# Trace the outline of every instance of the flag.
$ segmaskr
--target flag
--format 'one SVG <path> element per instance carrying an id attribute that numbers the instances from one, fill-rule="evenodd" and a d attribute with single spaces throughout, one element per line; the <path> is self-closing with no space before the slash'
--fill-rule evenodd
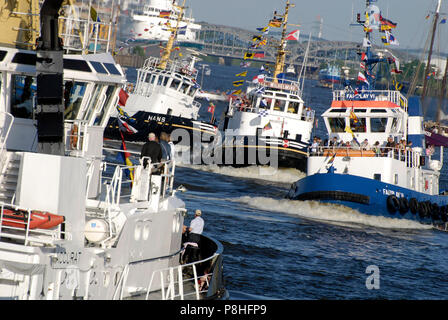
<path id="1" fill-rule="evenodd" d="M 369 84 L 369 83 L 366 78 L 364 74 L 360 72 L 359 71 L 357 80 L 360 81 L 364 82 L 368 84 Z"/>
<path id="2" fill-rule="evenodd" d="M 258 112 L 258 116 L 263 117 L 268 116 L 268 110 L 264 109 L 263 109 Z"/>
<path id="3" fill-rule="evenodd" d="M 390 27 L 391 28 L 396 28 L 397 24 L 398 23 L 395 23 L 390 20 L 383 18 L 380 14 L 380 21 L 381 25 Z"/>
<path id="4" fill-rule="evenodd" d="M 263 128 L 263 132 L 264 130 L 268 130 L 272 129 L 272 127 L 270 123 L 270 120 Z"/>
<path id="5" fill-rule="evenodd" d="M 345 132 L 350 133 L 354 139 L 354 134 L 350 127 L 351 126 L 346 126 L 345 128 Z"/>
<path id="6" fill-rule="evenodd" d="M 283 82 L 286 77 L 286 73 L 279 73 L 276 78 L 277 78 L 279 83 L 283 83 Z"/>
<path id="7" fill-rule="evenodd" d="M 393 35 L 388 31 L 385 32 L 389 34 L 389 44 L 394 45 L 399 45 L 399 43 Z"/>
<path id="8" fill-rule="evenodd" d="M 208 112 L 210 113 L 214 113 L 215 107 L 216 106 L 212 103 L 211 102 L 208 108 Z"/>
<path id="9" fill-rule="evenodd" d="M 236 90 L 232 92 L 231 91 L 231 95 L 239 95 L 243 92 L 241 91 L 243 90 L 239 89 L 237 90 Z"/>
<path id="10" fill-rule="evenodd" d="M 264 39 L 259 42 L 251 46 L 254 48 L 257 48 L 261 46 L 266 45 L 267 41 L 267 39 Z"/>
<path id="11" fill-rule="evenodd" d="M 247 70 L 241 73 L 236 74 L 235 76 L 240 77 L 246 77 L 247 75 Z"/>
<path id="12" fill-rule="evenodd" d="M 246 52 L 244 55 L 244 60 L 248 59 L 252 59 L 254 57 L 254 53 Z"/>
<path id="13" fill-rule="evenodd" d="M 258 52 L 254 52 L 254 58 L 264 58 L 265 56 L 265 55 L 264 51 L 260 51 Z"/>
<path id="14" fill-rule="evenodd" d="M 291 32 L 286 36 L 285 40 L 293 40 L 297 41 L 299 40 L 300 30 L 295 30 Z"/>
<path id="15" fill-rule="evenodd" d="M 368 61 L 367 56 L 365 52 L 362 52 L 361 56 L 361 60 L 363 61 L 367 61 L 367 59 Z"/>
<path id="16" fill-rule="evenodd" d="M 253 42 L 260 41 L 263 39 L 261 35 L 256 35 L 254 36 L 253 36 L 252 40 Z"/>
<path id="17" fill-rule="evenodd" d="M 118 123 L 120 131 L 120 133 L 123 132 L 125 132 L 129 134 L 133 134 L 138 132 L 139 131 L 130 125 L 124 120 L 120 116 L 116 119 L 118 119 Z"/>
<path id="18" fill-rule="evenodd" d="M 244 61 L 240 63 L 240 67 L 243 68 L 248 68 L 251 64 L 251 62 L 249 61 Z"/>
<path id="19" fill-rule="evenodd" d="M 244 80 L 238 80 L 233 82 L 233 86 L 238 87 L 243 85 L 244 84 Z"/>
<path id="20" fill-rule="evenodd" d="M 371 42 L 368 38 L 364 38 L 363 41 L 363 47 L 371 47 Z"/>
<path id="21" fill-rule="evenodd" d="M 384 45 L 389 45 L 390 44 L 387 36 L 382 36 L 381 39 Z"/>
<path id="22" fill-rule="evenodd" d="M 426 20 L 429 19 L 430 15 L 429 13 L 425 18 Z"/>
<path id="23" fill-rule="evenodd" d="M 269 27 L 274 27 L 278 28 L 281 27 L 282 23 L 282 19 L 281 19 L 274 18 L 270 20 L 268 24 Z"/>
<path id="24" fill-rule="evenodd" d="M 260 28 L 255 28 L 259 31 L 262 32 L 263 35 L 265 35 L 269 33 L 269 27 L 267 26 L 268 27 Z"/>
<path id="25" fill-rule="evenodd" d="M 129 167 L 130 168 L 125 169 L 124 171 L 127 177 L 131 179 L 133 182 L 133 167 L 132 169 L 133 164 L 131 160 L 130 159 L 130 154 L 127 150 L 124 138 L 122 133 L 120 130 L 121 140 L 122 138 L 121 150 L 123 151 L 119 152 L 118 153 L 117 158 L 121 159 L 121 160 L 125 165 Z"/>
<path id="26" fill-rule="evenodd" d="M 92 5 L 90 8 L 90 16 L 92 20 L 96 22 L 99 21 L 97 12 Z"/>
<path id="27" fill-rule="evenodd" d="M 336 153 L 336 151 L 330 158 L 327 163 L 327 164 L 331 164 L 332 165 L 335 159 Z"/>
<path id="28" fill-rule="evenodd" d="M 440 21 L 440 24 L 445 24 L 447 20 L 448 19 L 444 18 Z"/>
<path id="29" fill-rule="evenodd" d="M 122 88 L 121 89 L 119 93 L 119 98 L 118 105 L 121 106 L 125 106 L 127 100 L 129 96 L 127 92 Z"/>
<path id="30" fill-rule="evenodd" d="M 171 11 L 160 11 L 159 16 L 160 17 L 165 18 L 169 18 L 169 17 L 171 13 Z"/>
<path id="31" fill-rule="evenodd" d="M 350 112 L 350 117 L 348 118 L 352 119 L 355 124 L 358 123 L 359 120 L 353 110 L 353 108 Z"/>
<path id="32" fill-rule="evenodd" d="M 265 76 L 264 74 L 260 74 L 258 75 L 254 77 L 253 76 L 252 82 L 255 83 L 262 83 L 264 80 Z"/>

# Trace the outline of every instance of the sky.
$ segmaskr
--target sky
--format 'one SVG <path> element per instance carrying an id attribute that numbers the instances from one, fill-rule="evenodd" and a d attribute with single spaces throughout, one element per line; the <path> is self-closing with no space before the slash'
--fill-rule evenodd
<path id="1" fill-rule="evenodd" d="M 351 21 L 356 19 L 356 13 L 363 15 L 365 8 L 365 0 L 289 0 L 296 5 L 290 11 L 288 22 L 300 25 L 299 29 L 308 34 L 311 30 L 315 36 L 318 32 L 318 21 L 323 18 L 322 33 L 322 38 L 330 40 L 362 41 L 362 27 L 349 27 Z M 190 7 L 197 22 L 203 21 L 211 23 L 239 27 L 257 32 L 255 28 L 265 26 L 275 10 L 282 14 L 285 8 L 286 0 L 187 0 L 186 6 Z M 400 44 L 401 49 L 424 48 L 432 22 L 432 17 L 426 21 L 425 16 L 435 11 L 437 0 L 378 0 L 375 4 L 380 8 L 382 16 L 398 24 L 396 29 L 392 32 Z M 448 23 L 439 25 L 438 34 L 438 39 L 448 39 Z M 448 41 L 436 41 L 434 51 L 448 52 Z M 444 0 L 440 12 L 441 18 L 448 17 L 448 1 Z M 296 28 L 291 26 L 288 30 Z"/>

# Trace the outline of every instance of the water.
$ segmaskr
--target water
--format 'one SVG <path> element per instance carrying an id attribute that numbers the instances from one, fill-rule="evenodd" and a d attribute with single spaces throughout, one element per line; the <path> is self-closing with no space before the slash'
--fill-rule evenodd
<path id="1" fill-rule="evenodd" d="M 236 169 L 227 167 L 182 165 L 176 169 L 175 186 L 184 185 L 188 192 L 176 194 L 184 200 L 189 213 L 187 224 L 191 221 L 194 210 L 201 207 L 205 221 L 204 232 L 221 241 L 224 246 L 224 274 L 231 299 L 446 299 L 448 295 L 448 234 L 430 229 L 426 226 L 402 220 L 367 216 L 353 210 L 334 205 L 323 205 L 316 202 L 300 202 L 283 199 L 291 183 L 303 177 L 304 173 L 293 169 L 279 170 L 253 167 Z M 235 76 L 241 69 L 210 64 L 212 71 L 211 77 L 204 76 L 204 90 L 218 89 L 223 91 L 231 88 Z M 320 116 L 331 102 L 331 90 L 315 87 L 316 81 L 306 81 L 304 101 Z M 371 265 L 378 266 L 380 274 L 379 289 L 367 290 L 366 283 L 367 276 L 366 268 Z M 323 121 L 319 121 L 316 134 L 326 139 Z M 447 175 L 446 168 L 442 173 L 442 188 L 446 188 Z M 217 110 L 222 113 L 225 103 L 217 103 Z M 204 117 L 209 117 L 205 106 L 200 114 Z"/>

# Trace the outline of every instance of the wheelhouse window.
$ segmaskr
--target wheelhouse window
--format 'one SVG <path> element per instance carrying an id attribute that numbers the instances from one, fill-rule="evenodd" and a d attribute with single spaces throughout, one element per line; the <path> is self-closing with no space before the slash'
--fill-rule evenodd
<path id="1" fill-rule="evenodd" d="M 173 79 L 170 86 L 172 89 L 177 90 L 181 82 L 181 81 L 177 79 Z"/>
<path id="2" fill-rule="evenodd" d="M 12 82 L 12 99 L 11 112 L 14 117 L 32 119 L 34 100 L 36 93 L 36 81 L 34 77 L 30 76 L 17 75 L 13 75 Z"/>
<path id="3" fill-rule="evenodd" d="M 64 114 L 64 118 L 68 120 L 72 120 L 76 119 L 82 102 L 83 97 L 85 94 L 87 84 L 82 82 L 67 81 L 64 85 L 64 103 L 65 109 Z"/>
<path id="4" fill-rule="evenodd" d="M 370 121 L 371 132 L 384 132 L 386 131 L 387 119 L 388 118 L 371 118 Z"/>
<path id="5" fill-rule="evenodd" d="M 297 114 L 299 109 L 299 102 L 290 101 L 288 107 L 287 112 L 290 113 Z"/>
<path id="6" fill-rule="evenodd" d="M 361 118 L 357 117 L 356 119 L 350 118 L 350 127 L 353 132 L 366 132 L 366 118 Z"/>
<path id="7" fill-rule="evenodd" d="M 87 108 L 87 112 L 83 119 L 87 121 L 91 118 L 92 115 L 94 110 L 95 110 L 99 100 L 100 100 L 102 90 L 104 87 L 104 85 L 97 85 L 94 92 L 93 96 Z"/>
<path id="8" fill-rule="evenodd" d="M 103 119 L 106 112 L 106 111 L 110 109 L 109 105 L 110 105 L 112 100 L 115 95 L 113 94 L 116 87 L 111 85 L 112 86 L 108 86 L 108 87 L 105 94 L 106 96 L 106 101 L 100 106 L 98 106 L 99 109 L 95 118 L 94 125 L 102 125 Z"/>
<path id="9" fill-rule="evenodd" d="M 344 132 L 345 130 L 346 125 L 345 124 L 345 118 L 328 118 L 329 123 L 331 131 L 331 132 L 336 133 L 340 132 Z"/>
<path id="10" fill-rule="evenodd" d="M 277 111 L 281 111 L 283 112 L 285 108 L 287 100 L 286 102 L 286 100 L 282 100 L 276 99 L 274 103 L 274 107 L 273 110 Z"/>

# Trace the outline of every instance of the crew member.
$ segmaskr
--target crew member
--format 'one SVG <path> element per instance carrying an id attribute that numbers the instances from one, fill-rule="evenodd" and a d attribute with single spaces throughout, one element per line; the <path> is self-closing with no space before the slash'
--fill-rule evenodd
<path id="1" fill-rule="evenodd" d="M 157 139 L 155 133 L 151 132 L 148 136 L 149 141 L 144 144 L 142 148 L 140 158 L 146 157 L 150 158 L 152 163 L 160 163 L 162 156 L 162 149 L 160 145 L 157 141 Z M 147 159 L 144 159 L 144 163 L 143 164 L 146 169 L 147 163 Z"/>

